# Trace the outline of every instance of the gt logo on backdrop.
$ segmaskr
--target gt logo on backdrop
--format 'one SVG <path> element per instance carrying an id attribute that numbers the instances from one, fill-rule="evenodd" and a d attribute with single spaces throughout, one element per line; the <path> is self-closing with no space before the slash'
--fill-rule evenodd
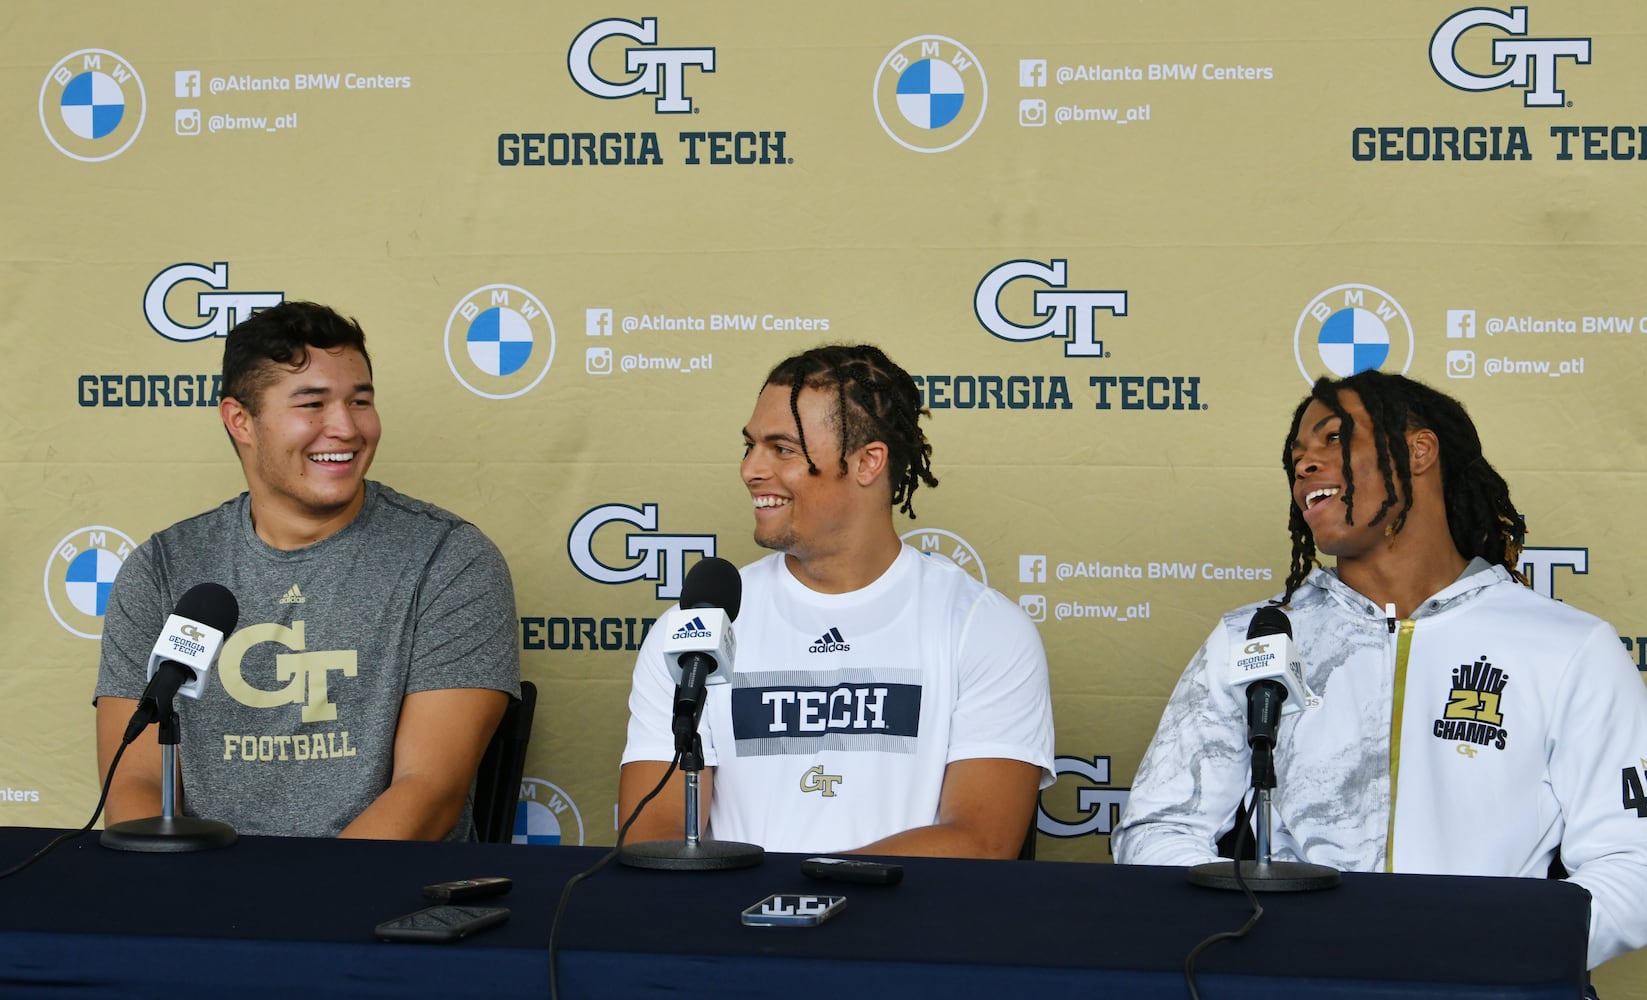
<path id="1" fill-rule="evenodd" d="M 1094 315 L 1101 309 L 1120 317 L 1127 315 L 1127 292 L 1123 290 L 1109 291 L 1067 291 L 1067 260 L 1055 259 L 1044 265 L 1037 261 L 1015 260 L 1001 264 L 986 274 L 977 287 L 974 301 L 975 313 L 983 327 L 994 336 L 1011 341 L 1028 342 L 1047 337 L 1065 339 L 1064 352 L 1066 357 L 1107 357 L 1102 341 L 1095 338 Z M 1021 278 L 1032 278 L 1051 287 L 1033 291 L 1032 312 L 1043 321 L 1031 327 L 1013 323 L 1002 314 L 999 300 L 1006 286 Z"/>
<path id="2" fill-rule="evenodd" d="M 1524 107 L 1562 107 L 1566 105 L 1565 91 L 1557 88 L 1558 59 L 1569 58 L 1582 66 L 1591 63 L 1591 38 L 1528 38 L 1528 7 L 1513 7 L 1507 12 L 1487 7 L 1472 7 L 1451 16 L 1438 27 L 1430 43 L 1429 57 L 1433 69 L 1442 80 L 1460 90 L 1482 92 L 1508 87 L 1523 88 Z M 1505 68 L 1491 75 L 1480 75 L 1464 69 L 1458 62 L 1456 48 L 1462 36 L 1478 27 L 1496 28 L 1510 37 L 1492 37 L 1491 63 Z"/>
<path id="3" fill-rule="evenodd" d="M 39 118 L 49 140 L 62 154 L 84 162 L 99 162 L 113 158 L 129 147 L 141 130 L 146 114 L 146 94 L 140 77 L 128 61 L 112 51 L 92 48 L 75 51 L 54 65 L 43 82 L 39 99 Z"/>
<path id="4" fill-rule="evenodd" d="M 580 811 L 571 797 L 557 785 L 539 778 L 526 777 L 522 780 L 511 840 L 512 844 L 545 845 L 582 845 L 585 841 L 585 830 Z"/>
<path id="5" fill-rule="evenodd" d="M 103 619 L 115 576 L 136 545 L 130 537 L 114 528 L 99 525 L 80 528 L 66 536 L 55 545 L 47 559 L 44 575 L 44 590 L 48 608 L 60 625 L 73 634 L 90 639 L 100 639 Z"/>
<path id="6" fill-rule="evenodd" d="M 907 532 L 900 536 L 900 540 L 920 550 L 923 555 L 947 558 L 984 584 L 988 585 L 987 573 L 983 561 L 974 547 L 959 535 L 942 529 L 930 528 L 919 528 Z"/>
<path id="7" fill-rule="evenodd" d="M 987 80 L 976 55 L 956 40 L 940 35 L 921 35 L 900 42 L 882 61 L 874 82 L 873 97 L 876 116 L 889 136 L 905 148 L 926 154 L 950 150 L 967 140 L 983 120 L 988 95 Z"/>
<path id="8" fill-rule="evenodd" d="M 568 69 L 575 83 L 588 94 L 605 99 L 621 99 L 642 94 L 655 96 L 655 111 L 660 114 L 692 114 L 696 109 L 684 89 L 686 67 L 695 67 L 705 73 L 715 72 L 715 48 L 657 48 L 658 35 L 656 18 L 644 18 L 638 23 L 620 18 L 611 18 L 589 25 L 575 37 L 568 51 Z M 616 83 L 600 75 L 595 68 L 595 49 L 602 42 L 611 37 L 625 37 L 639 42 L 648 48 L 629 47 L 623 50 L 623 69 L 634 76 Z"/>
<path id="9" fill-rule="evenodd" d="M 1055 784 L 1042 792 L 1038 803 L 1036 825 L 1038 832 L 1060 838 L 1072 838 L 1093 835 L 1108 835 L 1112 833 L 1127 802 L 1131 788 L 1110 787 L 1111 775 L 1110 757 L 1096 755 L 1089 759 L 1072 756 L 1056 756 L 1054 764 Z M 1081 816 L 1073 821 L 1062 821 L 1046 808 L 1046 799 L 1063 784 L 1066 798 L 1071 783 L 1074 787 L 1074 806 Z M 1081 780 L 1067 784 L 1062 780 L 1067 775 Z"/>
<path id="10" fill-rule="evenodd" d="M 537 297 L 516 285 L 492 284 L 476 289 L 463 298 L 449 315 L 444 336 L 446 361 L 455 378 L 470 392 L 488 399 L 511 399 L 531 391 L 548 373 L 555 352 L 555 329 L 548 311 Z"/>
<path id="11" fill-rule="evenodd" d="M 1543 596 L 1557 599 L 1554 590 L 1555 568 L 1566 567 L 1575 575 L 1588 575 L 1588 548 L 1541 547 L 1529 546 L 1522 550 L 1517 567 L 1527 579 L 1532 589 Z"/>
<path id="12" fill-rule="evenodd" d="M 213 337 L 226 337 L 228 331 L 257 311 L 281 304 L 285 299 L 282 291 L 229 291 L 229 264 L 219 260 L 209 267 L 194 263 L 177 263 L 163 270 L 152 279 L 144 294 L 144 315 L 152 329 L 167 339 L 180 342 L 191 342 Z M 204 319 L 203 323 L 191 325 L 177 321 L 168 309 L 168 298 L 175 289 L 184 284 L 203 284 L 210 290 L 194 292 L 193 318 Z"/>
<path id="13" fill-rule="evenodd" d="M 1392 296 L 1368 284 L 1344 284 L 1330 288 L 1313 298 L 1300 315 L 1295 330 L 1294 348 L 1296 361 L 1305 380 L 1312 384 L 1320 376 L 1343 378 L 1371 369 L 1394 370 L 1405 375 L 1412 362 L 1414 347 L 1413 327 L 1405 310 Z"/>
<path id="14" fill-rule="evenodd" d="M 685 574 L 685 555 L 694 552 L 707 557 L 716 555 L 716 536 L 712 534 L 670 534 L 658 532 L 658 504 L 644 502 L 639 509 L 613 502 L 589 510 L 575 522 L 568 536 L 568 554 L 574 566 L 586 577 L 602 584 L 617 585 L 645 580 L 656 583 L 656 597 L 661 600 L 679 599 Z M 605 564 L 594 553 L 595 535 L 604 525 L 621 522 L 642 530 L 623 535 L 625 557 L 636 561 L 627 566 L 618 567 Z"/>

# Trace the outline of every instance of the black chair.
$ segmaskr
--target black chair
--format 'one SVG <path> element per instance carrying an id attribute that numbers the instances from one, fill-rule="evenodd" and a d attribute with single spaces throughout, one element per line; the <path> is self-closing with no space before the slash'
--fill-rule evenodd
<path id="1" fill-rule="evenodd" d="M 477 836 L 481 842 L 506 843 L 511 840 L 534 716 L 537 692 L 533 682 L 521 681 L 521 698 L 511 700 L 484 754 L 477 772 L 473 804 L 473 813 Z"/>

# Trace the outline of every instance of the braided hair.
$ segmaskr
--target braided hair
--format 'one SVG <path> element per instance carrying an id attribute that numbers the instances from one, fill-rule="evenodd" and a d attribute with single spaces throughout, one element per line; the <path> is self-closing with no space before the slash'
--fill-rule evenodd
<path id="1" fill-rule="evenodd" d="M 1484 457 L 1477 429 L 1460 402 L 1438 391 L 1404 376 L 1369 370 L 1335 381 L 1322 377 L 1296 408 L 1281 456 L 1290 484 L 1296 471 L 1292 451 L 1304 412 L 1312 401 L 1319 401 L 1341 420 L 1340 442 L 1344 483 L 1342 499 L 1348 522 L 1354 524 L 1356 487 L 1351 467 L 1350 446 L 1355 423 L 1339 401 L 1344 390 L 1356 393 L 1368 415 L 1385 494 L 1367 524 L 1375 526 L 1389 517 L 1388 534 L 1399 534 L 1412 507 L 1411 466 L 1405 431 L 1423 429 L 1433 431 L 1440 444 L 1443 503 L 1448 526 L 1455 548 L 1467 559 L 1478 557 L 1505 567 L 1517 581 L 1527 582 L 1517 568 L 1526 533 L 1525 518 L 1511 502 L 1507 483 Z M 1314 540 L 1296 503 L 1289 503 L 1289 528 L 1292 544 L 1291 563 L 1282 604 L 1288 603 L 1317 561 Z"/>
<path id="2" fill-rule="evenodd" d="M 803 388 L 834 390 L 841 452 L 839 459 L 840 474 L 847 474 L 846 455 L 872 441 L 883 441 L 889 448 L 888 466 L 892 505 L 913 518 L 912 495 L 922 482 L 933 488 L 939 485 L 930 468 L 931 447 L 918 423 L 919 416 L 930 415 L 920 404 L 919 388 L 909 374 L 873 345 L 834 345 L 815 348 L 780 362 L 769 374 L 764 385 L 790 386 L 790 409 L 794 416 L 801 449 L 811 475 L 821 474 L 809 452 L 797 402 Z"/>

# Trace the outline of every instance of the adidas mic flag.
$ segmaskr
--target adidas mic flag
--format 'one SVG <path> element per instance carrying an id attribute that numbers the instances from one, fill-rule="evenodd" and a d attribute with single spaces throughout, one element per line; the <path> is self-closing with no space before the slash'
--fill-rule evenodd
<path id="1" fill-rule="evenodd" d="M 666 614 L 661 626 L 664 630 L 663 654 L 676 684 L 673 727 L 678 749 L 689 750 L 703 707 L 706 685 L 728 683 L 736 646 L 731 624 L 741 605 L 741 577 L 736 567 L 724 559 L 709 556 L 694 565 L 684 580 L 680 607 Z"/>

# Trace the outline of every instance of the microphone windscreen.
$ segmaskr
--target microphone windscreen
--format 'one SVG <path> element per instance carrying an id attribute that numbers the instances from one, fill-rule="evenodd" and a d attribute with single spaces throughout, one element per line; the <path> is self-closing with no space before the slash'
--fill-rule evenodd
<path id="1" fill-rule="evenodd" d="M 1258 609 L 1251 620 L 1247 634 L 1249 639 L 1270 635 L 1284 634 L 1290 638 L 1293 634 L 1289 617 L 1278 607 L 1270 604 Z"/>
<path id="2" fill-rule="evenodd" d="M 726 559 L 710 556 L 700 560 L 688 572 L 683 584 L 680 605 L 682 609 L 715 608 L 725 610 L 729 619 L 735 620 L 741 605 L 742 582 L 738 569 Z"/>
<path id="3" fill-rule="evenodd" d="M 237 600 L 227 588 L 214 582 L 203 582 L 189 589 L 178 601 L 174 614 L 210 627 L 227 636 L 234 631 L 238 623 L 239 612 Z"/>

